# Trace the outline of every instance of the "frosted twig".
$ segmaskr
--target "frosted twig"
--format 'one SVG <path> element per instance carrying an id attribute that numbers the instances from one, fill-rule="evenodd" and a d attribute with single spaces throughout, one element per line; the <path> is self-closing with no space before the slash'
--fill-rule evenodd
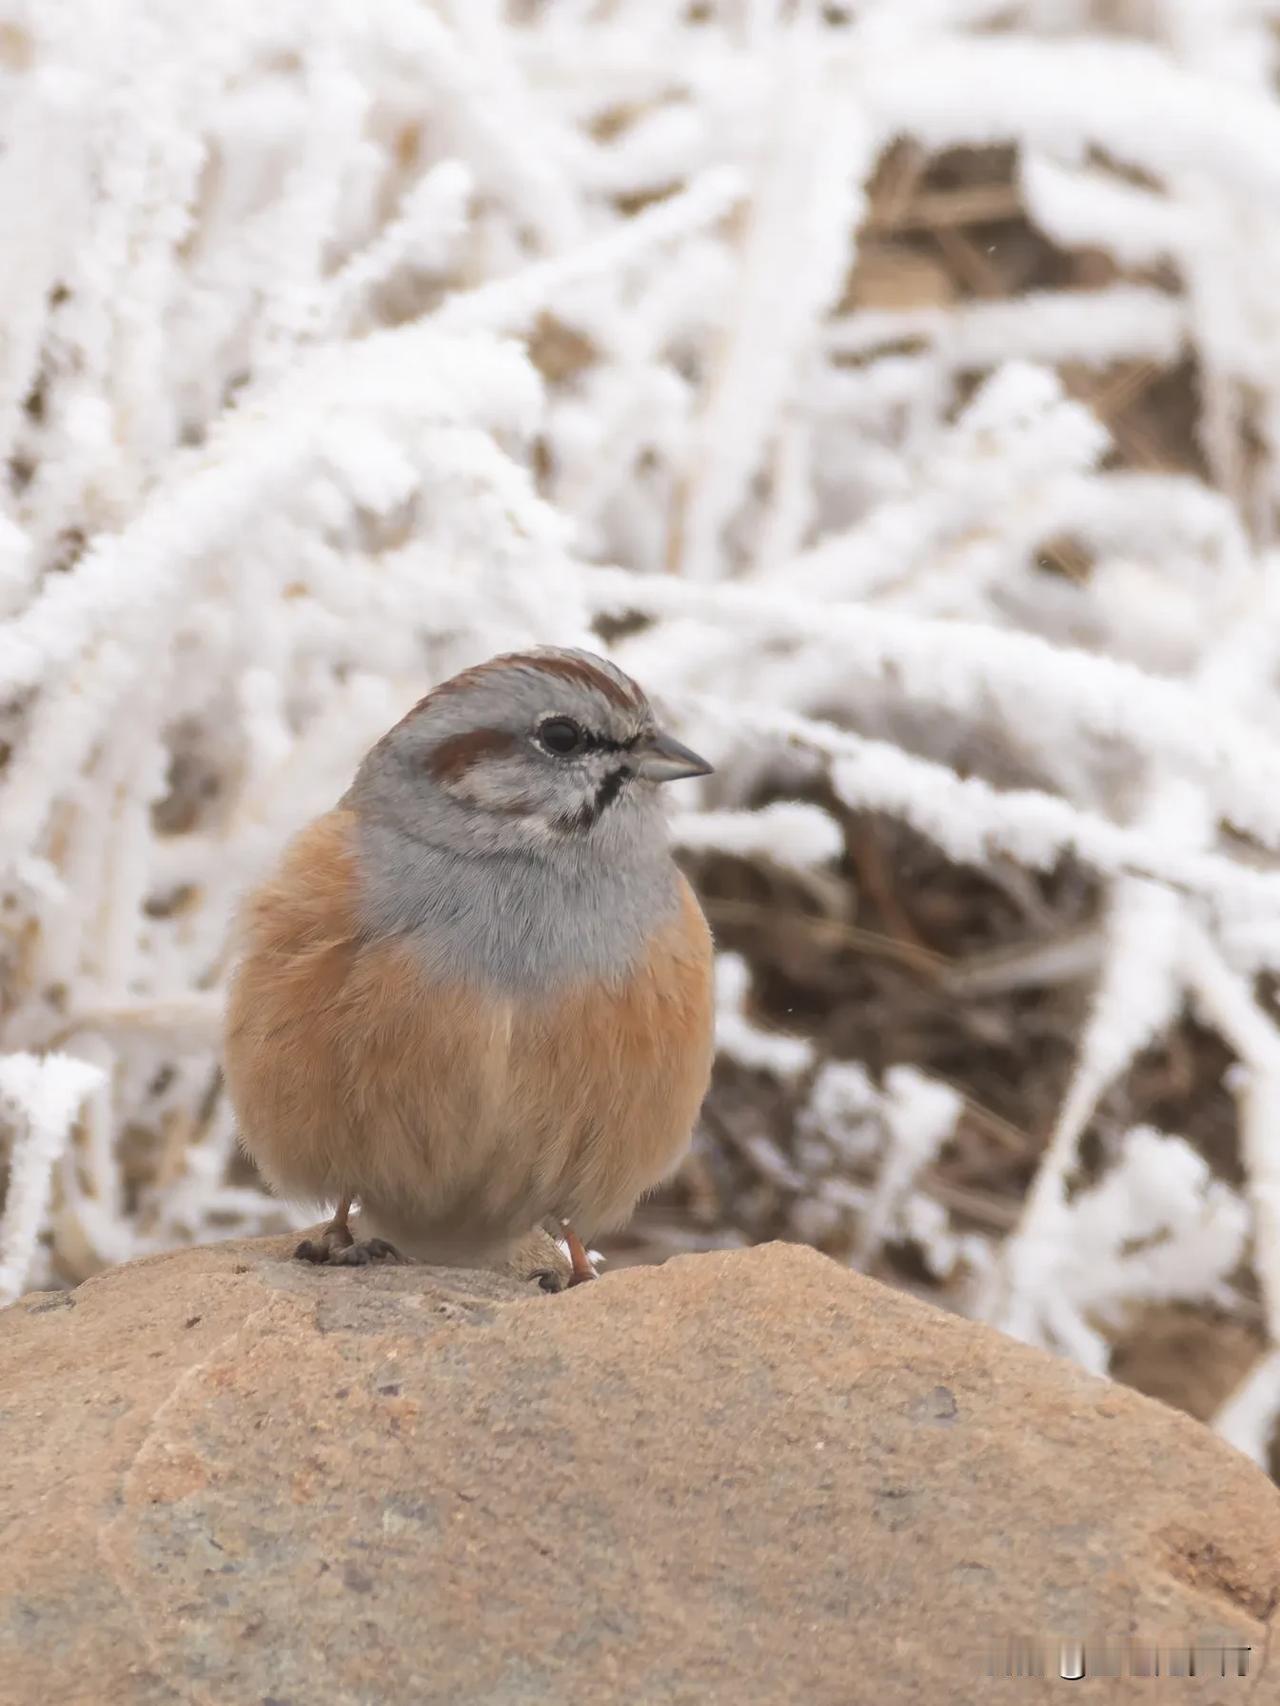
<path id="1" fill-rule="evenodd" d="M 1242 1113 L 1240 1132 L 1248 1195 L 1254 1217 L 1254 1257 L 1272 1343 L 1280 1342 L 1280 1027 L 1261 1009 L 1247 983 L 1231 970 L 1202 928 L 1190 924 L 1184 932 L 1182 949 L 1188 982 L 1205 1017 L 1223 1034 L 1239 1054 L 1243 1065 L 1238 1084 Z"/>
<path id="2" fill-rule="evenodd" d="M 438 331 L 457 332 L 479 329 L 498 333 L 520 330 L 561 292 L 585 279 L 627 267 L 656 248 L 713 224 L 730 210 L 741 193 L 741 181 L 736 171 L 716 170 L 704 175 L 678 196 L 662 202 L 613 235 L 584 244 L 580 249 L 530 266 L 510 280 L 500 280 L 457 295 L 446 301 L 431 319 Z"/>
<path id="3" fill-rule="evenodd" d="M 1052 645 L 1035 636 L 959 621 L 934 621 L 862 607 L 798 604 L 782 595 L 735 587 L 700 587 L 676 580 L 634 576 L 619 568 L 596 570 L 585 586 L 590 603 L 602 611 L 632 610 L 660 617 L 692 617 L 716 626 L 731 622 L 741 642 L 776 645 L 783 639 L 839 646 L 843 670 L 868 686 L 892 676 L 897 689 L 916 701 L 962 714 L 985 702 L 1011 720 L 1036 714 L 1075 734 L 1127 739 L 1137 751 L 1190 767 L 1243 828 L 1276 843 L 1280 838 L 1280 745 L 1228 710 L 1209 704 L 1182 683 L 1150 676 L 1127 664 Z"/>
<path id="4" fill-rule="evenodd" d="M 1280 1349 L 1273 1349 L 1260 1358 L 1211 1419 L 1213 1430 L 1264 1469 L 1269 1467 L 1271 1441 L 1280 1412 Z"/>
<path id="5" fill-rule="evenodd" d="M 52 1171 L 68 1139 L 72 1122 L 82 1101 L 103 1078 L 97 1068 L 67 1056 L 53 1055 L 40 1058 L 27 1054 L 0 1055 L 0 1112 L 14 1129 L 16 1139 L 10 1154 L 8 1187 L 0 1220 L 0 1304 L 12 1301 L 23 1290 L 47 1208 Z"/>

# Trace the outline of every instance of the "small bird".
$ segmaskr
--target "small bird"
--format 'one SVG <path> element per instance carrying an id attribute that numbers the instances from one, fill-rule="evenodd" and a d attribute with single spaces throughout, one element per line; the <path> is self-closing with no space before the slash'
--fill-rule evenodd
<path id="1" fill-rule="evenodd" d="M 713 1017 L 711 936 L 696 897 L 672 859 L 657 785 L 711 772 L 707 762 L 659 728 L 643 691 L 615 665 L 588 652 L 547 648 L 495 657 L 440 684 L 370 749 L 340 804 L 302 830 L 244 908 L 242 952 L 229 995 L 224 1066 L 242 1143 L 279 1194 L 339 1207 L 319 1238 L 298 1246 L 300 1258 L 344 1266 L 405 1256 L 470 1267 L 504 1261 L 521 1239 L 550 1221 L 567 1244 L 574 1283 L 595 1276 L 583 1240 L 616 1228 L 684 1153 L 711 1074 Z M 348 1225 L 358 1199 L 360 1238 Z"/>

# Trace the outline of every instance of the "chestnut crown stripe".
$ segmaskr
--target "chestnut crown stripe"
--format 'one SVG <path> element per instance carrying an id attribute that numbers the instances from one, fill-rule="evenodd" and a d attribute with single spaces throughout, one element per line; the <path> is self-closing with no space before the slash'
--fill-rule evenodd
<path id="1" fill-rule="evenodd" d="M 639 691 L 631 682 L 624 686 L 625 677 L 619 679 L 582 659 L 570 656 L 540 656 L 535 654 L 526 658 L 512 658 L 512 662 L 526 662 L 540 672 L 562 680 L 581 685 L 597 692 L 616 707 L 625 710 L 635 710 L 644 702 Z"/>
<path id="2" fill-rule="evenodd" d="M 435 687 L 409 710 L 396 726 L 402 726 L 435 703 L 473 687 L 493 672 L 516 668 L 542 673 L 556 679 L 589 687 L 619 709 L 634 711 L 642 709 L 647 702 L 639 687 L 619 671 L 616 675 L 597 668 L 586 660 L 563 654 L 530 652 L 505 654 L 471 667 Z"/>

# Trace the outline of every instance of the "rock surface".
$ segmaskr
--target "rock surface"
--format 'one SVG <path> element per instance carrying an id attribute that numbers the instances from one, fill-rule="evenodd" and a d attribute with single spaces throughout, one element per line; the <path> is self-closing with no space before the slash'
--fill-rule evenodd
<path id="1" fill-rule="evenodd" d="M 118 1268 L 67 1294 L 33 1294 L 0 1316 L 0 1699 L 7 1706 L 649 1706 L 801 1702 L 835 1706 L 1062 1700 L 1062 1681 L 987 1681 L 987 1638 L 1050 1632 L 1228 1633 L 1253 1647 L 1248 1681 L 1170 1683 L 1179 1702 L 1280 1701 L 1280 1663 L 1263 1657 L 1280 1594 L 1280 1495 L 1260 1473 L 1191 1420 L 966 1322 L 942 1315 L 795 1246 L 684 1258 L 553 1296 L 503 1276 L 405 1267 L 326 1272 L 288 1261 L 289 1240 L 266 1240 L 187 1251 Z M 1078 1684 L 1080 1698 L 1152 1700 L 1150 1680 Z"/>

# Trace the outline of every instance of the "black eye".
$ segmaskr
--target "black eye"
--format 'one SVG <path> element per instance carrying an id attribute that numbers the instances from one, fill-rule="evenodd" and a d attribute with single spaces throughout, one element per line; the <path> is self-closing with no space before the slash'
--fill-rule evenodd
<path id="1" fill-rule="evenodd" d="M 541 723 L 537 731 L 537 737 L 541 745 L 549 752 L 558 756 L 568 756 L 582 749 L 585 739 L 583 729 L 571 718 L 550 718 Z"/>

